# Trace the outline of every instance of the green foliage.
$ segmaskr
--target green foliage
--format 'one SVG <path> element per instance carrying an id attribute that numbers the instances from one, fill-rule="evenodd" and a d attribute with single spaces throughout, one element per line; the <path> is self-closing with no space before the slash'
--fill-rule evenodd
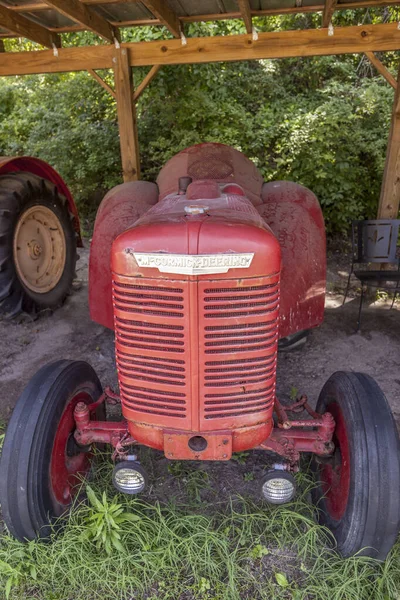
<path id="1" fill-rule="evenodd" d="M 88 540 L 93 540 L 98 551 L 105 550 L 107 555 L 111 555 L 113 551 L 124 552 L 125 549 L 121 542 L 121 525 L 127 521 L 131 523 L 139 520 L 138 516 L 124 510 L 123 506 L 113 501 L 109 502 L 104 491 L 102 495 L 101 500 L 97 498 L 95 493 L 91 487 L 87 485 L 86 490 L 90 505 L 88 510 L 88 514 L 85 519 L 86 527 L 83 534 Z"/>
<path id="2" fill-rule="evenodd" d="M 394 92 L 381 77 L 376 75 L 366 57 L 347 55 L 231 63 L 165 66 L 144 93 L 138 105 L 138 121 L 143 179 L 154 180 L 160 169 L 171 156 L 189 145 L 205 141 L 217 141 L 233 145 L 254 161 L 266 180 L 289 179 L 302 183 L 314 191 L 321 202 L 329 232 L 347 231 L 351 219 L 374 216 L 378 200 Z M 121 171 L 115 101 L 85 72 L 69 74 L 0 79 L 0 154 L 34 155 L 50 162 L 65 178 L 77 200 L 82 215 L 91 221 L 103 192 L 121 181 Z M 319 23 L 320 15 L 300 14 L 254 20 L 258 31 L 313 27 Z M 396 8 L 364 11 L 345 11 L 335 16 L 336 24 L 357 24 L 398 18 Z M 243 33 L 243 21 L 238 21 L 191 24 L 187 30 L 187 36 Z M 166 33 L 160 28 L 143 27 L 124 30 L 124 41 L 158 39 Z M 65 45 L 93 42 L 92 33 L 65 35 Z M 397 58 L 396 53 L 387 53 L 382 58 L 393 73 Z M 136 85 L 147 72 L 148 68 L 135 68 Z M 112 72 L 105 71 L 100 74 L 112 85 Z M 18 46 L 17 42 L 6 41 L 8 45 Z"/>
<path id="3" fill-rule="evenodd" d="M 34 542 L 30 542 L 26 545 L 22 545 L 10 539 L 10 551 L 7 562 L 0 559 L 0 576 L 4 581 L 4 595 L 7 600 L 10 598 L 10 594 L 13 588 L 18 587 L 24 587 L 36 581 L 37 577 L 37 570 L 34 559 L 33 553 L 35 545 Z"/>
<path id="4" fill-rule="evenodd" d="M 104 464 L 96 474 L 96 479 L 88 489 L 89 507 L 81 502 L 65 520 L 64 527 L 52 536 L 50 543 L 35 541 L 24 545 L 4 535 L 0 538 L 0 599 L 31 600 L 91 600 L 98 598 L 105 600 L 204 600 L 239 600 L 243 598 L 256 598 L 261 600 L 294 598 L 304 600 L 348 600 L 396 600 L 400 584 L 400 544 L 395 547 L 384 564 L 362 557 L 343 559 L 330 549 L 332 538 L 328 531 L 316 524 L 316 509 L 307 502 L 310 480 L 304 472 L 298 482 L 302 487 L 300 497 L 289 506 L 274 506 L 234 497 L 200 512 L 197 504 L 161 504 L 155 499 L 149 502 L 130 496 L 113 497 L 113 492 L 103 490 L 109 485 L 110 467 Z M 91 531 L 101 529 L 118 532 L 117 547 L 111 541 L 108 552 L 105 544 L 99 548 Z"/>

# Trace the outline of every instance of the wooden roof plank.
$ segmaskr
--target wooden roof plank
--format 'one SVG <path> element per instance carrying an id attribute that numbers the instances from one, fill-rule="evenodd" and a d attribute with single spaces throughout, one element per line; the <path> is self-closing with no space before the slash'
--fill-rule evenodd
<path id="1" fill-rule="evenodd" d="M 22 15 L 15 13 L 9 9 L 1 5 L 0 6 L 0 25 L 13 33 L 18 37 L 23 37 L 35 42 L 43 46 L 50 48 L 54 45 L 58 47 L 62 44 L 61 43 L 59 36 L 40 25 L 28 19 Z"/>
<path id="2" fill-rule="evenodd" d="M 249 0 L 237 0 L 237 1 L 242 18 L 245 24 L 246 29 L 247 33 L 252 33 L 253 28 L 252 24 L 252 20 L 251 9 Z"/>
<path id="3" fill-rule="evenodd" d="M 159 0 L 142 0 L 142 2 L 155 17 L 161 21 L 161 23 L 167 27 L 174 37 L 180 38 L 181 33 L 181 28 L 179 20 L 177 16 L 170 8 L 165 1 Z"/>
<path id="4" fill-rule="evenodd" d="M 78 0 L 44 0 L 47 5 L 69 18 L 108 41 L 112 42 L 116 39 L 120 40 L 119 34 L 110 23 L 91 8 Z"/>
<path id="5" fill-rule="evenodd" d="M 195 64 L 199 63 L 314 56 L 396 50 L 400 50 L 400 31 L 397 27 L 397 23 L 343 27 L 336 27 L 334 36 L 328 36 L 325 29 L 302 30 L 260 33 L 257 41 L 253 41 L 248 35 L 216 36 L 201 38 L 188 38 L 185 47 L 177 39 L 122 44 L 127 49 L 131 66 L 145 66 L 175 64 Z M 95 45 L 83 47 L 72 47 L 59 49 L 57 57 L 50 51 L 19 52 L 17 61 L 14 53 L 4 53 L 0 61 L 0 75 L 19 75 L 35 73 L 62 72 L 111 68 L 113 59 L 114 45 Z"/>

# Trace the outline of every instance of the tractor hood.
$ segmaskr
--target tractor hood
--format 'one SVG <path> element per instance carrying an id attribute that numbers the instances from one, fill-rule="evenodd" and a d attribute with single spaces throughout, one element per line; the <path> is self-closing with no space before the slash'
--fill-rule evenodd
<path id="1" fill-rule="evenodd" d="M 271 230 L 247 198 L 238 194 L 226 193 L 218 188 L 213 195 L 202 182 L 203 193 L 198 198 L 190 185 L 186 195 L 171 194 L 152 208 L 130 229 L 114 240 L 112 256 L 112 268 L 113 272 L 131 276 L 181 279 L 193 275 L 203 278 L 210 279 L 210 275 L 223 274 L 224 278 L 242 278 L 263 276 L 267 273 L 278 273 L 280 269 L 281 254 L 279 244 Z"/>

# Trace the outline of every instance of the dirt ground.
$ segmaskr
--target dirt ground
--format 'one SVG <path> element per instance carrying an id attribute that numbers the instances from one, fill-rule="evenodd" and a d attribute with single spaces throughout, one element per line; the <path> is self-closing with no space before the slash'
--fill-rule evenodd
<path id="1" fill-rule="evenodd" d="M 321 327 L 313 331 L 302 350 L 289 353 L 280 353 L 278 364 L 278 397 L 284 399 L 289 397 L 292 388 L 308 395 L 311 403 L 315 403 L 321 388 L 328 377 L 337 370 L 351 370 L 364 372 L 376 378 L 387 397 L 400 427 L 400 302 L 391 311 L 389 300 L 381 300 L 372 304 L 367 301 L 363 313 L 362 332 L 354 334 L 357 319 L 358 301 L 355 281 L 351 296 L 342 308 L 343 292 L 347 277 L 348 259 L 338 252 L 331 252 L 328 258 L 328 287 L 325 320 Z M 86 360 L 95 368 L 103 384 L 116 386 L 116 373 L 114 363 L 113 333 L 92 322 L 89 317 L 87 296 L 88 286 L 87 268 L 89 252 L 87 248 L 80 251 L 77 274 L 82 286 L 68 298 L 64 306 L 52 314 L 42 314 L 36 320 L 0 321 L 1 356 L 0 371 L 0 418 L 3 423 L 7 421 L 19 395 L 30 378 L 46 362 L 61 358 Z M 243 493 L 254 491 L 249 468 L 254 474 L 260 462 L 260 457 L 254 456 L 241 464 L 233 463 L 231 469 L 227 466 L 209 465 L 209 473 L 222 469 L 226 476 L 221 478 L 221 471 L 216 478 L 224 492 L 227 488 L 243 488 Z M 165 476 L 182 475 L 179 471 L 180 467 L 170 467 L 161 453 L 153 453 L 155 460 L 151 460 L 151 475 L 161 483 Z M 156 496 L 163 495 L 160 487 Z"/>

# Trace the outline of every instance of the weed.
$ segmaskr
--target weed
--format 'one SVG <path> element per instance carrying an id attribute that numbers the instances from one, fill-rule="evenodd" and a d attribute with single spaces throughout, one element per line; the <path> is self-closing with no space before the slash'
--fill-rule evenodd
<path id="1" fill-rule="evenodd" d="M 139 516 L 125 511 L 122 505 L 115 502 L 115 499 L 109 502 L 104 491 L 100 500 L 90 486 L 86 486 L 86 490 L 90 505 L 88 508 L 88 514 L 85 518 L 86 527 L 83 533 L 83 536 L 94 542 L 98 550 L 105 550 L 106 554 L 110 556 L 114 549 L 123 553 L 125 549 L 121 542 L 121 524 L 127 521 L 131 523 L 139 520 Z"/>
<path id="2" fill-rule="evenodd" d="M 189 499 L 197 503 L 201 502 L 201 491 L 204 489 L 209 487 L 209 476 L 207 472 L 202 470 L 194 470 L 187 475 L 186 480 L 186 484 L 187 492 Z"/>
<path id="3" fill-rule="evenodd" d="M 232 455 L 232 460 L 234 460 L 239 464 L 245 464 L 249 455 L 249 452 L 237 452 Z"/>
<path id="4" fill-rule="evenodd" d="M 174 476 L 178 478 L 179 478 L 183 477 L 187 472 L 184 463 L 181 461 L 175 460 L 177 461 L 170 461 L 168 464 L 167 468 L 169 473 Z"/>
<path id="5" fill-rule="evenodd" d="M 254 473 L 252 472 L 245 472 L 243 476 L 244 481 L 253 481 L 254 479 Z"/>

